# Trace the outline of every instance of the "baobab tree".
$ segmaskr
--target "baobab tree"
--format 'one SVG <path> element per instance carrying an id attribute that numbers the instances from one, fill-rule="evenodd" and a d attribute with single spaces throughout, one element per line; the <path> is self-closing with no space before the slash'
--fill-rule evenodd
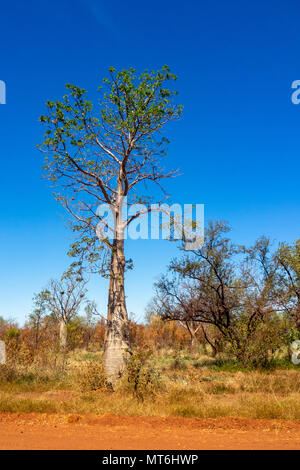
<path id="1" fill-rule="evenodd" d="M 165 66 L 157 72 L 146 71 L 137 77 L 133 68 L 117 72 L 113 67 L 109 69 L 110 77 L 103 80 L 106 91 L 102 94 L 101 103 L 94 106 L 86 98 L 86 90 L 73 85 L 67 85 L 68 94 L 64 96 L 62 101 L 51 101 L 47 103 L 48 113 L 39 119 L 46 125 L 45 139 L 40 148 L 46 153 L 45 171 L 48 177 L 61 191 L 55 195 L 71 216 L 71 226 L 78 236 L 71 248 L 70 255 L 77 257 L 76 262 L 89 267 L 92 272 L 97 272 L 109 278 L 107 330 L 104 347 L 104 368 L 112 384 L 124 369 L 126 362 L 126 355 L 130 348 L 128 329 L 128 319 L 125 299 L 124 276 L 126 268 L 130 266 L 130 261 L 125 259 L 124 246 L 124 234 L 130 224 L 139 217 L 150 212 L 152 203 L 156 202 L 160 203 L 167 197 L 162 185 L 162 180 L 176 175 L 176 171 L 166 171 L 162 166 L 162 159 L 166 154 L 168 140 L 159 134 L 164 125 L 180 116 L 182 107 L 172 103 L 177 92 L 166 88 L 166 83 L 176 80 L 176 76 L 170 73 L 169 67 Z M 107 204 L 113 212 L 113 222 L 107 228 L 108 232 L 99 229 L 99 223 L 104 224 L 103 213 L 98 210 L 100 204 Z M 145 207 L 124 218 L 122 212 L 125 200 L 128 208 L 137 202 Z M 162 197 L 153 197 L 154 192 L 144 183 L 152 183 L 162 190 Z"/>
<path id="2" fill-rule="evenodd" d="M 86 296 L 86 281 L 73 275 L 69 275 L 61 280 L 51 280 L 47 289 L 43 293 L 44 298 L 46 298 L 47 308 L 48 312 L 56 319 L 59 324 L 59 332 L 60 346 L 63 351 L 67 348 L 67 326 L 78 314 L 81 306 Z"/>

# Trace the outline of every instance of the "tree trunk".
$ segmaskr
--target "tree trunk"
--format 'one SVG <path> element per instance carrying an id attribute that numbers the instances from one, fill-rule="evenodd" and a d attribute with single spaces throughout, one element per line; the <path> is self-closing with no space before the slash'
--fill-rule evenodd
<path id="1" fill-rule="evenodd" d="M 190 335 L 190 351 L 194 351 L 196 347 L 197 344 L 195 331 L 191 326 L 190 328 L 189 326 L 188 331 Z"/>
<path id="2" fill-rule="evenodd" d="M 36 326 L 35 331 L 35 342 L 34 349 L 36 350 L 38 349 L 39 339 L 39 326 Z"/>
<path id="3" fill-rule="evenodd" d="M 210 340 L 207 334 L 206 328 L 201 322 L 201 328 L 205 339 L 207 343 L 211 346 L 212 350 L 212 356 L 215 357 L 216 357 L 217 353 L 218 353 L 216 345 L 216 341 L 214 345 L 213 340 Z"/>
<path id="4" fill-rule="evenodd" d="M 60 343 L 60 347 L 62 350 L 66 350 L 67 346 L 67 326 L 64 320 L 61 320 L 60 323 L 59 337 Z"/>
<path id="5" fill-rule="evenodd" d="M 297 330 L 300 331 L 300 298 L 298 298 L 297 305 L 296 304 L 295 321 L 295 325 Z"/>
<path id="6" fill-rule="evenodd" d="M 125 297 L 124 284 L 124 271 L 125 267 L 124 246 L 124 239 L 115 239 L 114 242 L 111 257 L 111 266 L 109 287 L 108 306 L 107 327 L 104 348 L 103 364 L 106 375 L 111 384 L 114 385 L 116 381 L 124 371 L 128 357 L 130 348 L 129 333 L 129 328 Z"/>
<path id="7" fill-rule="evenodd" d="M 192 322 L 191 322 L 190 326 L 187 321 L 188 332 L 189 330 L 190 336 L 190 349 L 191 351 L 195 351 L 197 349 L 198 341 L 196 334 L 199 328 L 199 326 L 196 328 Z"/>

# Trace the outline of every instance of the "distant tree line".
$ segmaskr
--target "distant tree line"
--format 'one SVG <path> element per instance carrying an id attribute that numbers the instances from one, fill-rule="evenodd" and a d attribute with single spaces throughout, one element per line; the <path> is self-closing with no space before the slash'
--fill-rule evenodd
<path id="1" fill-rule="evenodd" d="M 155 285 L 155 295 L 147 308 L 144 323 L 138 323 L 132 317 L 129 321 L 129 337 L 132 348 L 153 349 L 189 349 L 214 356 L 230 357 L 245 365 L 268 365 L 281 350 L 288 354 L 290 342 L 300 338 L 300 239 L 293 244 L 281 243 L 275 248 L 270 239 L 262 235 L 251 247 L 235 244 L 229 237 L 230 228 L 226 222 L 209 222 L 205 231 L 205 240 L 201 249 L 187 252 L 181 247 L 182 256 L 172 259 L 167 274 L 163 275 Z M 66 352 L 78 349 L 103 351 L 107 329 L 107 319 L 99 312 L 95 301 L 88 300 L 86 287 L 87 283 L 80 271 L 76 273 L 67 271 L 60 280 L 51 280 L 46 288 L 34 296 L 32 309 L 23 328 L 19 328 L 16 322 L 0 317 L 0 338 L 13 346 L 13 351 L 26 350 L 27 356 L 33 358 L 46 350 Z"/>

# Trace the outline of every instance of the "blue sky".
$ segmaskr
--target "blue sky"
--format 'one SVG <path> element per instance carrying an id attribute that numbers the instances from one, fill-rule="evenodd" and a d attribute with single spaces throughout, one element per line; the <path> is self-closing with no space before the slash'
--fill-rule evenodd
<path id="1" fill-rule="evenodd" d="M 60 276 L 70 262 L 66 254 L 72 236 L 64 226 L 63 211 L 53 198 L 46 181 L 41 179 L 42 156 L 34 147 L 42 140 L 42 130 L 38 120 L 47 99 L 59 99 L 64 93 L 64 84 L 70 82 L 86 88 L 92 99 L 109 66 L 156 69 L 167 63 L 178 76 L 179 102 L 184 105 L 183 119 L 169 126 L 168 135 L 171 141 L 168 160 L 170 168 L 180 167 L 182 175 L 166 184 L 175 202 L 186 203 L 204 203 L 206 219 L 227 219 L 233 227 L 232 238 L 242 243 L 252 243 L 260 234 L 267 234 L 277 240 L 292 241 L 300 237 L 299 157 L 300 153 L 300 106 L 291 103 L 292 82 L 300 78 L 299 44 L 300 40 L 299 15 L 300 6 L 297 1 L 188 1 L 105 2 L 101 0 L 34 0 L 1 4 L 0 53 L 0 78 L 7 84 L 7 105 L 0 105 L 0 156 L 1 160 L 0 185 L 1 224 L 0 237 L 0 315 L 14 318 L 22 322 L 30 311 L 33 293 L 44 287 L 50 278 Z M 165 241 L 128 241 L 127 256 L 134 258 L 135 268 L 127 277 L 127 310 L 142 319 L 145 306 L 151 297 L 153 282 L 165 269 L 171 257 L 177 254 L 176 246 Z M 107 302 L 106 282 L 96 277 L 90 281 L 90 297 L 96 300 L 103 312 Z"/>

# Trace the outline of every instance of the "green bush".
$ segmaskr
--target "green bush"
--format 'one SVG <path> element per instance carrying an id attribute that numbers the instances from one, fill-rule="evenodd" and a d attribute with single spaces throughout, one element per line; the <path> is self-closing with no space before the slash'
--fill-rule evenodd
<path id="1" fill-rule="evenodd" d="M 244 366 L 269 368 L 274 366 L 276 353 L 286 346 L 287 342 L 287 328 L 279 318 L 275 316 L 267 319 L 261 318 L 257 323 L 250 334 L 247 326 L 248 318 L 241 318 L 236 323 L 232 325 L 231 330 L 230 350 L 235 359 Z"/>
<path id="2" fill-rule="evenodd" d="M 104 373 L 103 368 L 101 363 L 97 363 L 93 361 L 89 361 L 84 368 L 82 372 L 79 377 L 79 386 L 82 391 L 89 391 L 104 390 L 109 388 L 107 380 Z"/>
<path id="3" fill-rule="evenodd" d="M 128 362 L 125 377 L 126 384 L 125 388 L 129 391 L 139 400 L 143 401 L 145 394 L 153 394 L 156 389 L 160 387 L 160 376 L 156 368 L 150 363 L 150 359 L 153 353 L 149 350 L 146 351 L 138 350 L 132 354 Z"/>

